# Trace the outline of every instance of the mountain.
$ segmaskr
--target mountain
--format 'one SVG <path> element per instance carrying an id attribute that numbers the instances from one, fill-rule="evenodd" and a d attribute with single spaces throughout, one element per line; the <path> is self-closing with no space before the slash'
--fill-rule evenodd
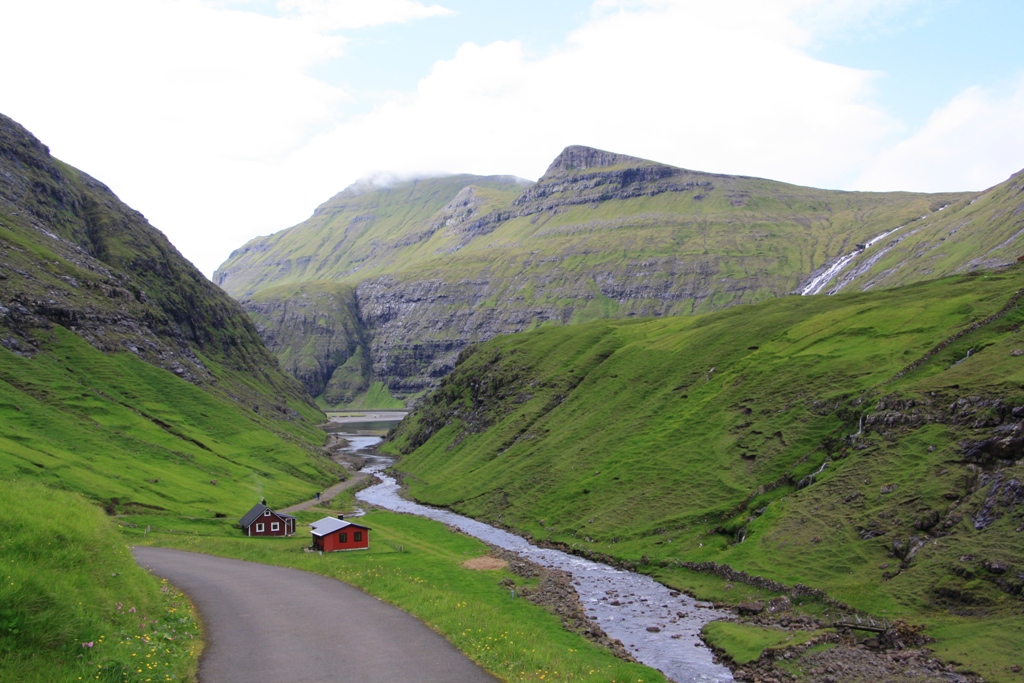
<path id="1" fill-rule="evenodd" d="M 844 192 L 812 189 L 761 179 L 698 172 L 584 147 L 564 149 L 536 184 L 511 178 L 462 176 L 405 181 L 386 187 L 354 185 L 320 207 L 308 222 L 243 245 L 220 267 L 213 278 L 249 310 L 269 346 L 323 404 L 360 402 L 359 393 L 381 382 L 394 397 L 407 400 L 432 387 L 452 369 L 457 354 L 470 343 L 551 324 L 575 324 L 596 319 L 695 314 L 787 295 L 805 287 L 834 263 L 879 236 L 903 225 L 905 235 L 939 215 L 951 215 L 978 195 Z M 1003 242 L 1013 234 L 1005 217 L 984 226 L 985 233 Z M 922 270 L 903 272 L 892 285 L 928 276 Z M 296 326 L 315 331 L 308 344 L 294 332 Z M 943 267 L 958 268 L 965 255 L 957 251 Z M 337 288 L 335 302 L 327 305 L 320 299 Z"/>
<path id="2" fill-rule="evenodd" d="M 163 509 L 204 515 L 228 514 L 262 496 L 291 501 L 312 493 L 334 477 L 335 467 L 318 453 L 324 435 L 315 426 L 324 418 L 295 379 L 285 375 L 238 304 L 199 273 L 143 216 L 125 205 L 102 183 L 52 157 L 45 146 L 13 120 L 0 117 L 0 477 L 31 478 L 74 490 L 115 510 L 138 508 Z"/>
<path id="3" fill-rule="evenodd" d="M 887 287 L 979 269 L 1004 266 L 1017 261 L 1024 253 L 1024 245 L 1016 241 L 1024 232 L 1024 170 L 1001 184 L 977 195 L 962 199 L 932 214 L 886 232 L 865 244 L 858 244 L 847 254 L 825 265 L 803 289 L 809 293 L 833 293 L 849 288 L 863 291 L 876 287 Z"/>
<path id="4" fill-rule="evenodd" d="M 792 602 L 794 610 L 829 625 L 822 612 L 922 624 L 942 658 L 984 675 L 985 681 L 1016 681 L 1024 637 L 1024 433 L 1024 266 L 1016 265 L 900 287 L 827 296 L 786 297 L 703 315 L 631 321 L 607 320 L 499 337 L 464 350 L 455 369 L 390 436 L 387 448 L 403 457 L 397 465 L 412 497 L 532 536 L 535 541 L 633 566 L 672 586 L 733 603 L 732 583 Z M 798 652 L 785 671 L 798 674 Z"/>

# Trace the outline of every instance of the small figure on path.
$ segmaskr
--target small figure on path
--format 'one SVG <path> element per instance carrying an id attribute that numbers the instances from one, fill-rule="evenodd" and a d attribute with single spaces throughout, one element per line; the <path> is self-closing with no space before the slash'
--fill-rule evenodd
<path id="1" fill-rule="evenodd" d="M 319 501 L 321 497 L 321 493 L 318 491 L 316 494 L 316 500 Z"/>

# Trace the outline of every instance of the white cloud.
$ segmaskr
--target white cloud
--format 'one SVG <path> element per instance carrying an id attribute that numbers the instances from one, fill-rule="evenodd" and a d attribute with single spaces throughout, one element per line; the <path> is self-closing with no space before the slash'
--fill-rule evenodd
<path id="1" fill-rule="evenodd" d="M 902 126 L 869 100 L 874 74 L 823 62 L 808 55 L 809 46 L 845 26 L 869 23 L 898 7 L 928 3 L 922 0 L 597 0 L 589 21 L 548 54 L 529 55 L 517 41 L 462 45 L 451 58 L 427 66 L 415 91 L 392 96 L 364 116 L 350 117 L 344 112 L 353 95 L 312 75 L 338 57 L 357 28 L 448 15 L 443 5 L 407 0 L 58 0 L 0 3 L 0 24 L 11 28 L 0 43 L 0 61 L 17 67 L 0 70 L 0 111 L 25 124 L 62 158 L 110 184 L 125 201 L 140 210 L 207 274 L 247 239 L 302 221 L 321 201 L 374 170 L 406 175 L 439 172 L 501 173 L 537 178 L 564 145 L 585 144 L 701 170 L 756 175 L 818 186 L 845 187 L 852 181 L 903 184 L 906 175 L 883 178 L 877 169 L 887 165 L 921 172 L 904 159 L 923 158 L 912 140 L 942 139 L 952 159 L 970 159 L 971 146 L 998 154 L 997 133 L 968 135 L 964 127 L 938 123 L 878 158 Z M 998 131 L 1017 124 L 1002 140 L 1021 130 L 1014 97 L 973 90 L 949 106 Z"/>
<path id="2" fill-rule="evenodd" d="M 972 87 L 961 93 L 931 116 L 922 128 L 908 138 L 881 152 L 865 169 L 855 184 L 857 189 L 897 189 L 923 191 L 981 190 L 1000 182 L 1024 167 L 1024 76 L 1003 89 Z"/>
<path id="3" fill-rule="evenodd" d="M 698 169 L 769 176 L 799 182 L 835 185 L 861 165 L 896 123 L 861 100 L 873 75 L 813 59 L 799 48 L 808 40 L 807 32 L 787 15 L 759 0 L 737 0 L 727 4 L 685 1 L 637 5 L 602 3 L 595 19 L 569 36 L 562 50 L 534 59 L 515 41 L 463 46 L 451 60 L 438 62 L 409 99 L 389 103 L 318 138 L 303 159 L 314 166 L 318 155 L 345 160 L 353 169 L 359 165 L 405 171 L 425 171 L 438 168 L 538 176 L 558 151 L 567 144 L 586 144 Z"/>
<path id="4" fill-rule="evenodd" d="M 0 62 L 11 66 L 0 71 L 0 111 L 22 123 L 52 148 L 54 154 L 108 183 L 121 198 L 142 212 L 208 274 L 227 253 L 257 231 L 287 223 L 295 214 L 281 194 L 281 163 L 339 117 L 348 94 L 310 75 L 312 68 L 342 54 L 345 39 L 324 33 L 322 25 L 291 19 L 276 19 L 246 11 L 234 11 L 195 0 L 35 0 L 29 3 L 0 3 L 0 24 L 8 28 L 0 45 Z M 309 206 L 319 198 L 299 197 Z"/>

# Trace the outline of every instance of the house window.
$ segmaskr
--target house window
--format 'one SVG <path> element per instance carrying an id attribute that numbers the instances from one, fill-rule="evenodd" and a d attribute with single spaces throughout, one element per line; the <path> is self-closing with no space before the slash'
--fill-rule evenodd
<path id="1" fill-rule="evenodd" d="M 260 533 L 264 532 L 264 526 L 266 526 L 262 523 L 257 523 L 256 526 L 256 533 Z"/>
<path id="2" fill-rule="evenodd" d="M 271 522 L 271 531 L 279 531 L 281 525 L 277 522 L 273 522 L 272 524 Z"/>
<path id="3" fill-rule="evenodd" d="M 262 514 L 265 516 L 270 516 L 271 514 L 270 510 L 264 510 L 266 511 Z"/>
<path id="4" fill-rule="evenodd" d="M 361 542 L 362 540 L 362 532 L 354 532 L 354 541 L 357 542 Z"/>
<path id="5" fill-rule="evenodd" d="M 339 535 L 338 539 L 340 543 L 347 543 L 347 533 L 339 533 Z"/>

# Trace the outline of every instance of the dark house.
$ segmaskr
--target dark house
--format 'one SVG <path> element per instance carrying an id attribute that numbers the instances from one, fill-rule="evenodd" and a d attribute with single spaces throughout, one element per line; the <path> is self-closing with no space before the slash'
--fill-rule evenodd
<path id="1" fill-rule="evenodd" d="M 248 536 L 288 536 L 295 534 L 295 517 L 284 513 L 275 512 L 263 504 L 256 504 L 239 522 L 239 526 L 245 531 Z"/>
<path id="2" fill-rule="evenodd" d="M 368 549 L 369 543 L 369 527 L 330 517 L 326 517 L 311 524 L 314 549 L 322 551 L 337 551 L 361 549 Z"/>

